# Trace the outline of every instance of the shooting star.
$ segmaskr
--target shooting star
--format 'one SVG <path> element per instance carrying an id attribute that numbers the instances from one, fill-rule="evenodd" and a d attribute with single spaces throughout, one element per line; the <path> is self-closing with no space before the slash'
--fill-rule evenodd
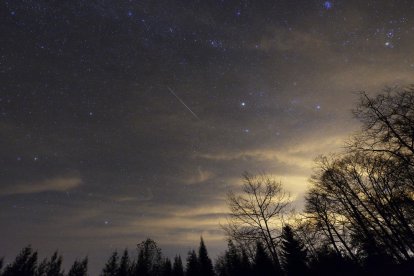
<path id="1" fill-rule="evenodd" d="M 196 119 L 200 120 L 200 118 L 185 104 L 183 100 L 180 100 L 182 99 L 178 97 L 171 88 L 167 86 L 168 90 L 176 97 L 178 101 L 186 107 Z"/>

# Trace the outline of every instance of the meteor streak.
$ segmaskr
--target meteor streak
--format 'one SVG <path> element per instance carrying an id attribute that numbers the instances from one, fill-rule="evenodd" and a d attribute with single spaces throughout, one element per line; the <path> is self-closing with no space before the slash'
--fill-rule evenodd
<path id="1" fill-rule="evenodd" d="M 196 119 L 200 120 L 200 118 L 186 105 L 182 99 L 177 96 L 171 88 L 167 86 L 168 90 L 176 97 L 178 101 L 186 107 Z"/>

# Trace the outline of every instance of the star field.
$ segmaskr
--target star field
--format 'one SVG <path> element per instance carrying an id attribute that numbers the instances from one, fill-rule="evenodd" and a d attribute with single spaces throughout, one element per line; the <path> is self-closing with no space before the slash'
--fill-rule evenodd
<path id="1" fill-rule="evenodd" d="M 356 101 L 355 92 L 364 90 L 371 94 L 387 86 L 412 84 L 414 69 L 414 2 L 408 1 L 105 1 L 1 1 L 0 6 L 0 202 L 2 226 L 0 232 L 0 256 L 10 255 L 29 243 L 46 255 L 59 248 L 68 261 L 89 253 L 92 273 L 100 267 L 113 249 L 131 247 L 149 236 L 158 242 L 167 254 L 184 253 L 203 236 L 213 255 L 226 247 L 218 222 L 224 221 L 226 210 L 224 196 L 229 189 L 238 187 L 243 171 L 264 171 L 277 175 L 296 199 L 296 205 L 300 208 L 314 158 L 318 155 L 339 149 L 343 140 L 359 127 L 349 111 Z"/>

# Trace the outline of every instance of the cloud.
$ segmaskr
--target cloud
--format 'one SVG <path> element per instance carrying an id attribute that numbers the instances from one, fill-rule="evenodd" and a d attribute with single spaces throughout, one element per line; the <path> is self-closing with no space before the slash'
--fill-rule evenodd
<path id="1" fill-rule="evenodd" d="M 82 181 L 80 177 L 55 177 L 40 181 L 21 183 L 11 186 L 3 188 L 0 192 L 0 196 L 23 194 L 33 194 L 37 193 L 53 191 L 60 192 L 64 192 L 75 188 L 81 185 Z"/>
<path id="2" fill-rule="evenodd" d="M 214 173 L 210 171 L 204 170 L 199 166 L 198 168 L 197 166 L 197 171 L 195 172 L 191 175 L 184 179 L 184 183 L 187 184 L 196 184 L 204 182 L 213 178 L 214 177 Z"/>
<path id="3" fill-rule="evenodd" d="M 140 193 L 136 196 L 127 196 L 129 195 L 122 196 L 124 195 L 118 196 L 113 196 L 109 198 L 112 200 L 118 202 L 140 202 L 151 201 L 154 197 L 154 195 L 152 189 L 149 187 L 147 187 L 145 191 Z"/>
<path id="4" fill-rule="evenodd" d="M 296 144 L 285 147 L 281 149 L 273 148 L 256 148 L 240 151 L 216 153 L 211 153 L 199 154 L 197 157 L 210 160 L 229 161 L 241 160 L 245 159 L 268 162 L 280 161 L 289 165 L 299 166 L 305 168 L 310 168 L 314 164 L 313 160 L 316 156 L 317 153 L 323 154 L 324 153 L 329 153 L 326 151 L 334 151 L 340 149 L 343 144 L 344 138 L 343 136 L 337 136 L 333 135 L 325 138 L 325 139 L 320 138 L 315 141 L 315 139 L 308 139 L 312 142 L 307 142 L 301 141 Z"/>

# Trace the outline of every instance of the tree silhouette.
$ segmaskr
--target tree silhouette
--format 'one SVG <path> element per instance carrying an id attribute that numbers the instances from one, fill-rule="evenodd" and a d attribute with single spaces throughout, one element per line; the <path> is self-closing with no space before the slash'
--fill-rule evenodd
<path id="1" fill-rule="evenodd" d="M 118 263 L 119 259 L 117 251 L 114 251 L 106 263 L 102 273 L 102 276 L 117 276 L 118 274 Z"/>
<path id="2" fill-rule="evenodd" d="M 256 249 L 256 253 L 253 266 L 254 275 L 269 276 L 280 275 L 279 271 L 276 270 L 273 263 L 271 258 L 270 257 L 266 252 L 263 246 L 260 242 L 257 242 Z"/>
<path id="3" fill-rule="evenodd" d="M 19 254 L 16 257 L 13 263 L 7 266 L 4 271 L 3 276 L 31 276 L 35 275 L 36 270 L 37 266 L 37 257 L 38 255 L 37 251 L 33 251 L 31 247 L 32 246 L 28 246 L 24 248 L 23 248 Z"/>
<path id="4" fill-rule="evenodd" d="M 165 276 L 170 276 L 174 275 L 172 273 L 172 266 L 171 262 L 169 258 L 166 258 L 164 261 L 162 269 L 162 275 Z"/>
<path id="5" fill-rule="evenodd" d="M 75 260 L 69 271 L 68 276 L 87 276 L 88 258 L 86 257 L 82 260 Z"/>
<path id="6" fill-rule="evenodd" d="M 285 225 L 282 230 L 281 243 L 281 252 L 282 262 L 284 270 L 287 275 L 305 275 L 307 272 L 307 267 L 306 263 L 307 259 L 307 251 L 304 244 L 299 240 L 295 236 L 292 229 L 289 225 Z"/>
<path id="7" fill-rule="evenodd" d="M 238 251 L 236 247 L 233 242 L 230 239 L 228 242 L 228 248 L 225 253 L 224 255 L 223 262 L 223 267 L 221 273 L 223 275 L 239 275 L 241 272 L 241 259 Z"/>
<path id="8" fill-rule="evenodd" d="M 63 276 L 64 274 L 63 270 L 61 269 L 62 261 L 62 256 L 58 255 L 58 251 L 55 251 L 50 259 L 51 260 L 44 259 L 37 267 L 36 276 Z"/>
<path id="9" fill-rule="evenodd" d="M 283 191 L 281 183 L 274 180 L 269 176 L 264 174 L 258 175 L 251 175 L 245 172 L 243 186 L 241 194 L 236 194 L 232 191 L 228 193 L 227 198 L 230 211 L 227 225 L 223 227 L 229 237 L 239 243 L 244 244 L 255 243 L 259 241 L 265 245 L 274 263 L 277 270 L 280 271 L 280 262 L 277 251 L 276 240 L 280 229 L 279 225 L 283 214 L 289 205 L 290 201 L 289 195 Z"/>
<path id="10" fill-rule="evenodd" d="M 228 247 L 223 256 L 219 257 L 216 263 L 216 273 L 220 276 L 224 276 L 237 275 L 244 276 L 251 275 L 251 267 L 249 259 L 246 253 L 243 249 L 238 249 L 234 244 L 232 240 L 228 240 Z"/>
<path id="11" fill-rule="evenodd" d="M 414 114 L 413 110 L 414 102 L 414 85 L 406 88 L 386 88 L 384 92 L 379 94 L 375 97 L 371 97 L 362 91 L 359 102 L 354 112 L 355 117 L 360 120 L 363 125 L 363 131 L 354 136 L 350 148 L 354 150 L 372 153 L 372 152 L 389 155 L 401 161 L 401 163 L 413 167 L 414 163 Z"/>
<path id="12" fill-rule="evenodd" d="M 347 256 L 343 256 L 337 253 L 336 251 L 325 245 L 321 247 L 315 252 L 316 254 L 311 258 L 309 266 L 309 275 L 321 276 L 340 275 L 346 276 L 347 275 L 363 275 L 363 274 L 358 265 Z"/>
<path id="13" fill-rule="evenodd" d="M 117 276 L 127 276 L 129 275 L 131 271 L 131 267 L 132 267 L 130 263 L 128 251 L 127 249 L 124 249 L 124 251 L 120 261 L 117 273 Z"/>
<path id="14" fill-rule="evenodd" d="M 214 271 L 213 267 L 212 262 L 208 255 L 207 249 L 204 242 L 202 236 L 200 239 L 199 253 L 198 255 L 199 271 L 199 275 L 202 276 L 212 276 L 214 275 Z"/>
<path id="15" fill-rule="evenodd" d="M 407 89 L 389 89 L 373 98 L 361 92 L 360 101 L 353 114 L 362 122 L 362 130 L 351 138 L 344 152 L 336 155 L 320 157 L 311 179 L 312 186 L 306 198 L 305 216 L 309 230 L 313 231 L 311 236 L 318 237 L 320 245 L 328 244 L 330 249 L 335 250 L 335 254 L 325 255 L 325 257 L 340 256 L 344 260 L 352 259 L 352 262 L 363 266 L 366 273 L 373 274 L 396 271 L 396 267 L 412 267 L 412 252 L 414 252 L 414 200 L 412 196 L 414 191 L 414 86 Z M 315 249 L 315 244 L 312 240 L 309 247 Z"/>
<path id="16" fill-rule="evenodd" d="M 186 268 L 186 276 L 195 276 L 199 275 L 200 270 L 199 268 L 199 264 L 196 253 L 194 250 L 192 250 L 188 252 L 188 254 Z"/>
<path id="17" fill-rule="evenodd" d="M 145 276 L 146 275 L 160 275 L 162 268 L 162 258 L 161 249 L 157 246 L 156 242 L 149 238 L 139 244 L 138 243 L 138 248 L 139 252 L 136 267 L 136 274 Z"/>
<path id="18" fill-rule="evenodd" d="M 243 247 L 241 250 L 241 260 L 240 271 L 239 275 L 245 276 L 252 275 L 252 266 L 247 253 L 245 249 Z"/>
<path id="19" fill-rule="evenodd" d="M 43 258 L 43 261 L 38 264 L 35 275 L 38 276 L 45 276 L 47 275 L 48 265 L 48 261 L 46 257 L 44 260 Z"/>
<path id="20" fill-rule="evenodd" d="M 172 273 L 173 276 L 184 276 L 184 271 L 182 261 L 180 256 L 178 255 L 179 256 L 175 256 L 174 261 Z"/>

